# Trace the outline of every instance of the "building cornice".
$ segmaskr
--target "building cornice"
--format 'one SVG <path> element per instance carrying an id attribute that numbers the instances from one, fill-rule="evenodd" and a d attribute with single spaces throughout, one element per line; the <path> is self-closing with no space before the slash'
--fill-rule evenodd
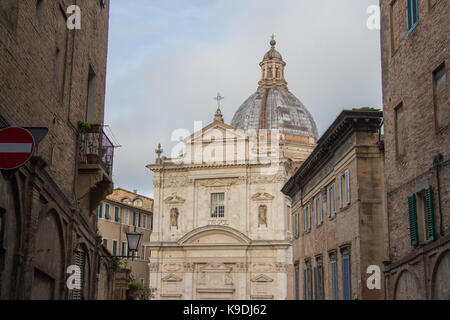
<path id="1" fill-rule="evenodd" d="M 303 185 L 322 168 L 326 161 L 332 157 L 335 151 L 348 136 L 354 132 L 361 131 L 374 133 L 378 131 L 382 122 L 383 112 L 372 109 L 355 109 L 353 110 L 343 110 L 337 118 L 317 142 L 317 145 L 311 154 L 302 164 L 295 173 L 283 187 L 282 192 L 291 197 L 300 190 Z"/>

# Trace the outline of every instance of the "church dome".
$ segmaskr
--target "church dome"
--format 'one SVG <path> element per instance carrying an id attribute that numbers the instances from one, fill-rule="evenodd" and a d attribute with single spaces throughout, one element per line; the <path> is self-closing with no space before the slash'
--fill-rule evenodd
<path id="1" fill-rule="evenodd" d="M 271 49 L 265 55 L 263 60 L 260 64 L 262 71 L 262 78 L 260 82 L 258 90 L 247 99 L 240 107 L 235 114 L 232 120 L 231 125 L 236 128 L 244 130 L 260 129 L 275 130 L 279 130 L 283 133 L 306 137 L 311 137 L 317 140 L 318 136 L 317 126 L 311 114 L 298 98 L 293 95 L 287 88 L 287 83 L 284 78 L 284 68 L 286 64 L 283 60 L 281 54 L 275 50 L 276 41 L 272 39 L 271 43 Z"/>

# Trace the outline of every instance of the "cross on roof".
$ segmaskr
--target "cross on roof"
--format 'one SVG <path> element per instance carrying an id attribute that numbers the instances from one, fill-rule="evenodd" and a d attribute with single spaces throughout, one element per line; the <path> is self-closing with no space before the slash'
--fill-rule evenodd
<path id="1" fill-rule="evenodd" d="M 218 102 L 218 106 L 220 109 L 220 101 L 224 99 L 226 99 L 219 94 L 221 93 L 218 93 L 217 96 L 218 97 L 212 98 Z"/>

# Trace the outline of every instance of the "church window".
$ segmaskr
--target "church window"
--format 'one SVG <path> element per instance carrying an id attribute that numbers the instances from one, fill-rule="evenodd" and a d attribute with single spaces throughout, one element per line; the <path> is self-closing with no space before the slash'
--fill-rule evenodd
<path id="1" fill-rule="evenodd" d="M 272 67 L 269 67 L 268 78 L 271 79 L 272 79 L 273 75 L 272 71 Z"/>
<path id="2" fill-rule="evenodd" d="M 225 209 L 224 202 L 224 193 L 215 193 L 211 194 L 211 217 L 214 218 L 223 218 L 225 212 L 224 207 Z"/>
<path id="3" fill-rule="evenodd" d="M 418 0 L 406 0 L 407 2 L 407 22 L 408 34 L 411 34 L 414 29 L 416 28 L 419 23 L 418 4 Z"/>
<path id="4" fill-rule="evenodd" d="M 450 113 L 448 109 L 448 92 L 446 82 L 446 71 L 445 64 L 441 64 L 433 73 L 433 85 L 434 105 L 435 113 L 436 129 L 439 130 L 444 128 L 448 126 L 450 122 Z"/>
<path id="5" fill-rule="evenodd" d="M 279 79 L 280 77 L 280 73 L 278 68 L 276 68 L 276 79 Z"/>

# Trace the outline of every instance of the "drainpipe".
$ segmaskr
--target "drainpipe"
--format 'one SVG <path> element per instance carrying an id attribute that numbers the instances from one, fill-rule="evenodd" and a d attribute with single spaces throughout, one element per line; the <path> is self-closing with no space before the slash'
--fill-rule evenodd
<path id="1" fill-rule="evenodd" d="M 440 237 L 444 236 L 444 235 L 442 216 L 441 196 L 440 186 L 439 167 L 441 162 L 443 158 L 442 154 L 438 153 L 433 159 L 433 165 L 436 171 L 437 188 L 438 200 L 439 211 L 440 229 Z"/>

